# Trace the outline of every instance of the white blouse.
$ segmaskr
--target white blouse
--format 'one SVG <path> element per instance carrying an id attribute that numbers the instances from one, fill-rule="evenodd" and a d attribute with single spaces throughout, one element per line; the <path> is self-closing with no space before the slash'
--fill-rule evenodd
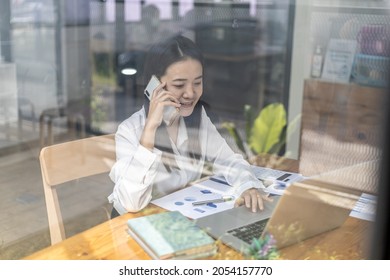
<path id="1" fill-rule="evenodd" d="M 264 188 L 263 184 L 257 179 L 251 170 L 249 163 L 239 154 L 234 153 L 209 118 L 202 107 L 199 135 L 201 155 L 198 161 L 192 160 L 188 151 L 188 139 L 192 132 L 187 130 L 184 121 L 180 119 L 176 144 L 171 140 L 173 155 L 179 168 L 168 171 L 162 162 L 162 151 L 155 148 L 151 151 L 142 146 L 139 141 L 145 125 L 146 115 L 144 107 L 120 124 L 115 136 L 116 146 L 116 162 L 112 168 L 109 176 L 115 184 L 112 194 L 107 199 L 121 215 L 127 212 L 136 212 L 146 207 L 151 200 L 168 194 L 183 188 L 189 183 L 200 178 L 206 163 L 211 163 L 213 174 L 223 175 L 226 180 L 232 187 L 230 193 L 238 198 L 242 192 L 250 188 Z"/>

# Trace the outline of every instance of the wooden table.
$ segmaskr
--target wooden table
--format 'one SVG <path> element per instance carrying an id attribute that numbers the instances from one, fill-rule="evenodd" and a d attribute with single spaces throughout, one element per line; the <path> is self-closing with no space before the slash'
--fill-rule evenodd
<path id="1" fill-rule="evenodd" d="M 144 215 L 148 215 L 160 212 L 164 210 L 155 206 L 151 205 L 142 211 L 135 214 L 129 213 L 103 223 L 83 232 L 73 236 L 59 243 L 41 250 L 25 258 L 30 260 L 35 259 L 40 260 L 59 259 L 64 260 L 69 259 L 73 260 L 94 259 L 127 260 L 133 259 L 137 260 L 150 259 L 149 255 L 128 235 L 126 223 L 128 219 Z M 366 259 L 370 241 L 370 237 L 369 232 L 374 223 L 349 217 L 342 227 L 319 235 L 297 244 L 285 248 L 280 251 L 282 259 L 354 259 Z M 219 244 L 219 249 L 217 254 L 210 259 L 243 259 L 243 256 L 223 244 Z"/>

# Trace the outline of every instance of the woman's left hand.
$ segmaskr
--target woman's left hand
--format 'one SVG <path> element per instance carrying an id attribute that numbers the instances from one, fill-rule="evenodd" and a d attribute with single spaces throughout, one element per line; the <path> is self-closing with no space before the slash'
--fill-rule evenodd
<path id="1" fill-rule="evenodd" d="M 237 207 L 243 204 L 248 208 L 251 208 L 252 212 L 257 212 L 257 209 L 262 210 L 264 209 L 264 201 L 272 202 L 273 200 L 262 189 L 251 188 L 243 192 L 241 195 L 236 201 L 234 206 Z"/>

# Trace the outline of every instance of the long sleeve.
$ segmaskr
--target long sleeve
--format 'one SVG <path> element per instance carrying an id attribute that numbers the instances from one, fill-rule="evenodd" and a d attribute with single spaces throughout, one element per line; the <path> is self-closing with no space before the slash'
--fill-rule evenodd
<path id="1" fill-rule="evenodd" d="M 110 178 L 115 184 L 113 192 L 109 197 L 109 201 L 113 203 L 116 210 L 121 214 L 128 212 L 135 212 L 145 207 L 150 201 L 152 197 L 152 187 L 157 171 L 161 156 L 161 152 L 156 149 L 150 151 L 142 146 L 139 141 L 144 125 L 144 120 L 143 111 L 139 111 L 121 124 L 115 136 L 116 146 L 116 161 L 110 173 Z"/>

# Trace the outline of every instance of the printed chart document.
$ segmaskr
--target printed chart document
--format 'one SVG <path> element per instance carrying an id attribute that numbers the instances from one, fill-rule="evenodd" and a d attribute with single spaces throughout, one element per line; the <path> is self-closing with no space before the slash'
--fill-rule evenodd
<path id="1" fill-rule="evenodd" d="M 373 221 L 375 220 L 376 207 L 377 201 L 377 197 L 373 195 L 365 193 L 363 193 L 357 202 L 355 206 L 351 212 L 350 216 L 360 219 L 364 220 Z"/>
<path id="2" fill-rule="evenodd" d="M 178 211 L 188 218 L 195 219 L 233 208 L 235 197 L 230 201 L 214 203 L 212 202 L 200 205 L 193 206 L 192 202 L 219 199 L 228 194 L 231 188 L 222 177 L 213 176 L 196 184 L 186 187 L 180 190 L 160 198 L 150 201 L 154 204 L 170 211 Z"/>

